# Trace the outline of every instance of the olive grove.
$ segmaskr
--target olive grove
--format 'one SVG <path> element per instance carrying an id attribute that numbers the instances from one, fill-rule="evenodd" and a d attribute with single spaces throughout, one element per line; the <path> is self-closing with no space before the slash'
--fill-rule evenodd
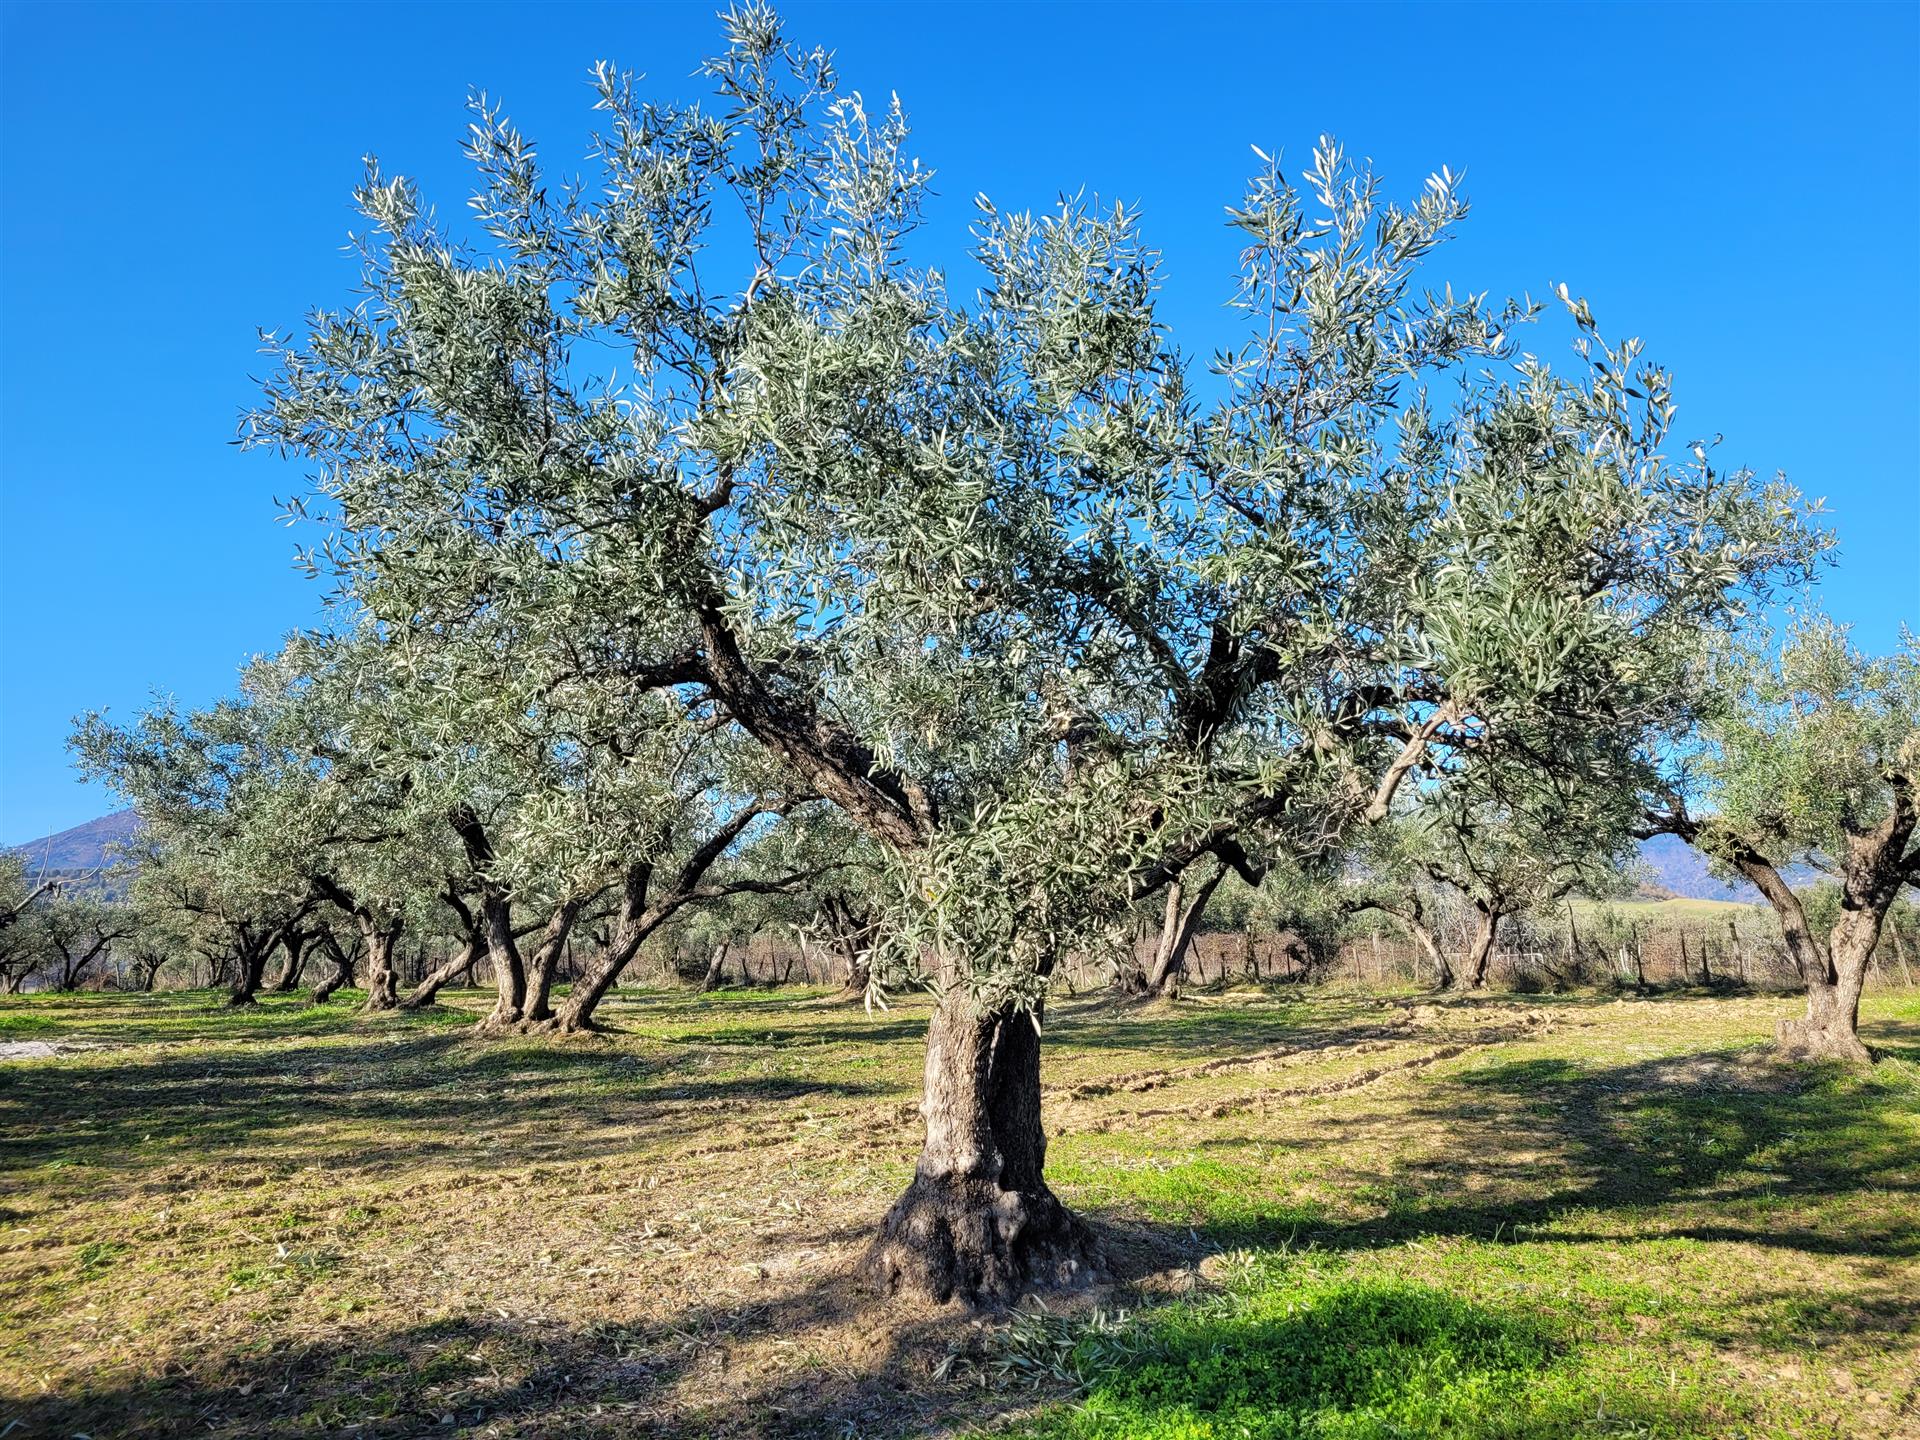
<path id="1" fill-rule="evenodd" d="M 1671 379 L 1561 287 L 1575 358 L 1564 372 L 1522 350 L 1516 334 L 1546 312 L 1424 278 L 1469 205 L 1444 169 L 1402 203 L 1328 138 L 1296 178 L 1269 158 L 1227 216 L 1244 246 L 1234 302 L 1244 339 L 1201 365 L 1157 313 L 1164 266 L 1136 212 L 1076 198 L 1043 215 L 978 204 L 970 290 L 915 245 L 932 175 L 911 156 L 903 109 L 840 93 L 827 53 L 790 44 L 770 10 L 731 12 L 706 105 L 647 98 L 624 71 L 599 66 L 591 179 L 548 178 L 531 141 L 482 98 L 465 146 L 480 176 L 469 227 L 443 222 L 412 183 L 371 164 L 359 193 L 361 298 L 272 343 L 276 370 L 244 436 L 305 463 L 314 491 L 295 506 L 327 532 L 309 558 L 405 692 L 438 714 L 379 776 L 455 822 L 502 990 L 495 1024 L 547 1023 L 543 950 L 518 963 L 508 902 L 538 893 L 546 948 L 596 895 L 618 894 L 618 955 L 661 905 L 703 893 L 700 865 L 799 809 L 829 804 L 876 847 L 871 983 L 930 987 L 921 1160 L 867 1256 L 875 1283 L 987 1303 L 1099 1269 L 1095 1240 L 1046 1185 L 1039 1066 L 1049 980 L 1064 953 L 1148 897 L 1331 852 L 1411 788 L 1577 766 L 1672 721 L 1672 696 L 1707 636 L 1810 568 L 1823 543 L 1798 495 L 1674 441 Z M 465 810 L 429 776 L 482 752 L 492 811 Z M 521 865 L 520 839 L 578 853 Z M 287 914 L 317 894 L 304 878 L 275 898 Z"/>

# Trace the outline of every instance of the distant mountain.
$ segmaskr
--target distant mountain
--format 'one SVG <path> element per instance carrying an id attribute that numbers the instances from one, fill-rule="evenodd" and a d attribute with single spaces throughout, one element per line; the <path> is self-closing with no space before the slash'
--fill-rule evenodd
<path id="1" fill-rule="evenodd" d="M 1639 858 L 1650 874 L 1642 888 L 1649 898 L 1673 897 L 1755 903 L 1762 897 L 1746 882 L 1728 882 L 1711 874 L 1705 856 L 1674 836 L 1659 836 L 1639 843 Z M 96 871 L 108 863 L 107 847 L 123 843 L 136 833 L 139 821 L 131 809 L 107 815 L 54 834 L 11 848 L 27 855 L 28 868 L 34 872 L 74 874 Z M 1786 877 L 1795 884 L 1813 878 L 1810 872 L 1795 871 Z"/>
<path id="2" fill-rule="evenodd" d="M 1662 835 L 1639 843 L 1639 860 L 1651 871 L 1654 885 L 1674 896 L 1683 898 L 1758 903 L 1762 897 L 1753 886 L 1743 881 L 1728 882 L 1712 874 L 1706 856 L 1676 836 Z M 1795 872 L 1787 877 L 1791 882 L 1812 877 Z"/>
<path id="3" fill-rule="evenodd" d="M 92 820 L 66 830 L 9 848 L 25 856 L 28 870 L 35 873 L 77 874 L 98 870 L 117 858 L 107 855 L 108 847 L 126 842 L 138 831 L 138 820 L 134 812 L 128 809 Z"/>

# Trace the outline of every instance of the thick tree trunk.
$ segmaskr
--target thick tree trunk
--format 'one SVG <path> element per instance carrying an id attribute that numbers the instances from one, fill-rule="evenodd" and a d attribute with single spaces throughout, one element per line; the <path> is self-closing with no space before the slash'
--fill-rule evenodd
<path id="1" fill-rule="evenodd" d="M 526 974 L 512 931 L 511 902 L 492 877 L 495 867 L 495 853 L 483 822 L 471 807 L 462 804 L 450 810 L 447 819 L 461 840 L 472 876 L 480 881 L 481 913 L 487 950 L 497 989 L 496 1005 L 481 1027 L 512 1027 L 523 1018 L 526 998 Z"/>
<path id="2" fill-rule="evenodd" d="M 1776 1045 L 1784 1056 L 1796 1059 L 1872 1063 L 1872 1053 L 1858 1036 L 1858 1008 L 1882 915 L 1856 912 L 1845 915 L 1830 934 L 1826 955 L 1808 968 L 1807 1007 L 1804 1016 L 1779 1022 Z"/>
<path id="3" fill-rule="evenodd" d="M 1427 955 L 1434 967 L 1436 989 L 1444 990 L 1453 988 L 1456 982 L 1453 968 L 1431 932 L 1418 917 L 1406 920 L 1409 929 L 1418 945 Z"/>
<path id="4" fill-rule="evenodd" d="M 703 992 L 710 992 L 720 987 L 724 981 L 724 964 L 730 949 L 730 941 L 722 940 L 711 952 L 708 965 L 701 988 Z"/>
<path id="5" fill-rule="evenodd" d="M 599 1004 L 637 950 L 641 937 L 635 936 L 624 947 L 616 935 L 614 942 L 603 950 L 575 983 L 554 1018 L 553 1028 L 565 1034 L 594 1029 L 593 1015 Z"/>
<path id="6" fill-rule="evenodd" d="M 621 906 L 605 945 L 595 960 L 575 982 L 553 1021 L 553 1029 L 567 1034 L 593 1029 L 593 1013 L 647 938 L 666 916 L 646 906 L 652 875 L 652 865 L 643 863 L 630 867 L 624 878 Z"/>
<path id="7" fill-rule="evenodd" d="M 1457 988 L 1480 989 L 1484 987 L 1501 917 L 1500 913 L 1486 908 L 1476 903 L 1477 921 L 1473 940 L 1462 970 L 1455 980 Z"/>
<path id="8" fill-rule="evenodd" d="M 1006 1305 L 1028 1288 L 1082 1285 L 1098 1274 L 1097 1248 L 1088 1227 L 1054 1197 L 1043 1179 L 1045 1144 L 1041 1113 L 1039 1017 L 1007 1008 L 980 1014 L 962 988 L 952 987 L 941 997 L 930 1023 L 922 1107 L 926 1136 L 914 1179 L 890 1211 L 863 1261 L 863 1271 L 885 1294 L 908 1288 L 943 1303 L 956 1297 L 973 1306 Z"/>
<path id="9" fill-rule="evenodd" d="M 526 989 L 521 1018 L 526 1023 L 542 1023 L 556 1018 L 549 1001 L 556 968 L 583 902 L 571 897 L 560 904 L 549 919 L 538 945 L 526 962 Z"/>
<path id="10" fill-rule="evenodd" d="M 510 1027 L 523 1019 L 526 996 L 526 978 L 524 966 L 512 933 L 510 904 L 502 895 L 490 894 L 482 900 L 488 951 L 497 989 L 496 1006 L 482 1025 L 494 1027 Z"/>
<path id="11" fill-rule="evenodd" d="M 579 1032 L 594 1028 L 593 1015 L 598 1005 L 637 951 L 644 934 L 627 937 L 617 934 L 575 983 L 554 1018 L 554 1029 L 566 1033 Z"/>
<path id="12" fill-rule="evenodd" d="M 403 928 L 399 920 L 384 925 L 369 917 L 361 917 L 360 927 L 366 942 L 368 962 L 367 998 L 363 1010 L 369 1013 L 398 1009 L 398 977 L 395 965 L 395 950 Z"/>
<path id="13" fill-rule="evenodd" d="M 428 971 L 417 986 L 400 1001 L 400 1008 L 407 1010 L 424 1009 L 434 1004 L 441 989 L 464 975 L 470 975 L 483 949 L 481 943 L 470 939 L 444 963 Z"/>
<path id="14" fill-rule="evenodd" d="M 335 964 L 333 971 L 315 987 L 310 996 L 311 1004 L 326 1004 L 338 990 L 353 984 L 355 963 L 354 958 L 331 934 L 326 934 L 321 942 Z"/>
<path id="15" fill-rule="evenodd" d="M 1867 835 L 1848 835 L 1842 886 L 1841 915 L 1822 946 L 1800 901 L 1769 860 L 1752 848 L 1734 856 L 1737 867 L 1759 888 L 1776 910 L 1790 955 L 1807 984 L 1807 1010 L 1803 1017 L 1781 1021 L 1777 1031 L 1777 1047 L 1786 1058 L 1871 1063 L 1872 1054 L 1858 1036 L 1858 1007 L 1871 958 L 1888 910 L 1907 880 L 1902 861 L 1915 820 L 1903 788 L 1895 788 L 1896 803 L 1886 822 Z"/>
<path id="16" fill-rule="evenodd" d="M 272 988 L 275 993 L 290 993 L 299 987 L 307 957 L 310 935 L 295 930 L 283 938 L 282 945 L 286 954 L 285 965 Z"/>
<path id="17" fill-rule="evenodd" d="M 253 946 L 236 957 L 236 973 L 227 1001 L 229 1007 L 243 1007 L 257 1004 L 257 994 L 262 985 L 270 946 Z"/>
<path id="18" fill-rule="evenodd" d="M 1177 942 L 1183 910 L 1184 884 L 1178 876 L 1167 884 L 1162 916 L 1153 956 L 1144 972 L 1134 971 L 1130 965 L 1124 988 L 1129 989 L 1136 987 L 1141 995 L 1150 997 L 1167 993 L 1170 986 L 1177 993 L 1178 981 L 1173 968 L 1173 951 Z"/>
<path id="19" fill-rule="evenodd" d="M 838 897 L 830 897 L 823 905 L 822 909 L 833 931 L 833 946 L 841 955 L 843 969 L 842 998 L 851 1001 L 863 1000 L 870 988 L 871 974 L 870 959 L 878 925 L 871 916 L 856 915 L 851 905 Z M 803 953 L 807 944 L 802 936 Z M 810 957 L 807 968 L 811 971 Z"/>

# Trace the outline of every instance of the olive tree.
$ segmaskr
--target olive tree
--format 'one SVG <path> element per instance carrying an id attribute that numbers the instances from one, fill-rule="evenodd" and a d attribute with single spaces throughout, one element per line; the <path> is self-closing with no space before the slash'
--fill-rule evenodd
<path id="1" fill-rule="evenodd" d="M 449 231 L 410 184 L 371 167 L 359 193 L 363 298 L 285 343 L 247 438 L 309 461 L 327 541 L 312 557 L 353 604 L 406 643 L 511 656 L 523 684 L 649 694 L 681 724 L 731 734 L 868 833 L 886 858 L 883 970 L 931 988 L 920 1164 L 867 1257 L 877 1282 L 988 1303 L 1096 1266 L 1092 1236 L 1046 1186 L 1039 1069 L 1047 984 L 1065 951 L 1203 861 L 1257 876 L 1262 845 L 1317 854 L 1350 825 L 1385 812 L 1406 776 L 1460 762 L 1526 763 L 1503 739 L 1533 712 L 1610 725 L 1647 696 L 1676 637 L 1724 620 L 1741 592 L 1802 561 L 1809 542 L 1791 492 L 1664 455 L 1671 390 L 1630 341 L 1610 346 L 1570 295 L 1584 359 L 1569 378 L 1515 352 L 1510 330 L 1536 309 L 1417 284 L 1421 266 L 1468 208 L 1449 172 L 1402 206 L 1327 140 L 1298 187 L 1271 161 L 1229 217 L 1247 239 L 1239 303 L 1251 337 L 1200 375 L 1156 314 L 1161 265 L 1133 212 L 1074 200 L 1043 216 L 979 207 L 973 297 L 909 253 L 928 188 L 897 103 L 877 113 L 837 89 L 829 56 L 788 44 L 774 15 L 755 5 L 726 16 L 727 48 L 705 66 L 717 105 L 652 102 L 618 69 L 598 67 L 594 183 L 549 183 L 528 140 L 482 99 L 467 144 L 480 175 L 473 233 Z"/>
<path id="2" fill-rule="evenodd" d="M 1866 1061 L 1872 1056 L 1858 1036 L 1858 1006 L 1874 950 L 1889 911 L 1904 888 L 1920 882 L 1920 797 L 1920 642 L 1909 632 L 1892 656 L 1870 657 L 1851 643 L 1846 627 L 1815 613 L 1790 624 L 1773 654 L 1761 639 L 1728 648 L 1701 672 L 1696 694 L 1700 719 L 1680 762 L 1657 790 L 1648 831 L 1676 834 L 1758 888 L 1779 919 L 1789 954 L 1808 988 L 1806 1013 L 1780 1023 L 1778 1041 L 1783 1053 L 1803 1058 Z M 1810 896 L 1786 878 L 1798 865 L 1808 865 L 1838 884 L 1838 905 L 1825 923 L 1811 913 Z"/>
<path id="3" fill-rule="evenodd" d="M 60 888 L 58 881 L 28 872 L 25 855 L 17 851 L 0 852 L 0 992 L 18 994 L 29 977 L 42 966 L 46 955 L 39 923 Z"/>
<path id="4" fill-rule="evenodd" d="M 1345 902 L 1353 909 L 1378 909 L 1400 920 L 1433 964 L 1439 988 L 1483 988 L 1502 921 L 1559 900 L 1578 888 L 1608 886 L 1624 860 L 1636 820 L 1632 788 L 1565 780 L 1537 770 L 1522 773 L 1519 787 L 1470 783 L 1437 789 L 1366 837 L 1357 854 L 1357 891 Z M 1458 897 L 1471 912 L 1472 926 L 1462 963 L 1456 970 L 1429 924 L 1432 887 Z"/>
<path id="5" fill-rule="evenodd" d="M 280 746 L 272 731 L 271 706 L 259 704 L 244 693 L 200 712 L 184 711 L 170 701 L 159 702 L 130 726 L 116 726 L 98 712 L 81 718 L 70 744 L 82 773 L 104 782 L 138 812 L 142 824 L 134 893 L 146 907 L 172 906 L 196 918 L 198 940 L 217 978 L 227 976 L 231 1005 L 253 1005 L 270 958 L 288 933 L 300 927 L 318 904 L 309 867 L 313 838 L 300 818 L 307 781 L 299 772 L 306 760 Z"/>

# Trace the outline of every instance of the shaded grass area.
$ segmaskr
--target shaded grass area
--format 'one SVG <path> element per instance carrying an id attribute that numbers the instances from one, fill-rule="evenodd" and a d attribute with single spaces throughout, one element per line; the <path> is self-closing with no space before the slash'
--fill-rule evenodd
<path id="1" fill-rule="evenodd" d="M 809 992 L 619 993 L 608 1037 L 470 1040 L 477 995 L 421 1015 L 366 1017 L 285 997 L 236 1013 L 207 995 L 32 997 L 0 1002 L 0 1029 L 60 1044 L 58 1058 L 0 1065 L 0 1427 L 18 1435 L 904 1436 L 1002 1430 L 1025 1437 L 1907 1436 L 1920 1422 L 1920 1002 L 1896 993 L 1869 1000 L 1869 1038 L 1892 1058 L 1867 1075 L 1780 1067 L 1761 1044 L 1792 1001 L 1681 995 L 1627 1001 L 1241 991 L 1144 1008 L 1087 998 L 1058 1007 L 1048 1029 L 1050 1172 L 1065 1199 L 1097 1220 L 1115 1262 L 1112 1285 L 995 1323 L 866 1296 L 848 1275 L 868 1228 L 912 1170 L 923 1005 L 870 1014 Z"/>

